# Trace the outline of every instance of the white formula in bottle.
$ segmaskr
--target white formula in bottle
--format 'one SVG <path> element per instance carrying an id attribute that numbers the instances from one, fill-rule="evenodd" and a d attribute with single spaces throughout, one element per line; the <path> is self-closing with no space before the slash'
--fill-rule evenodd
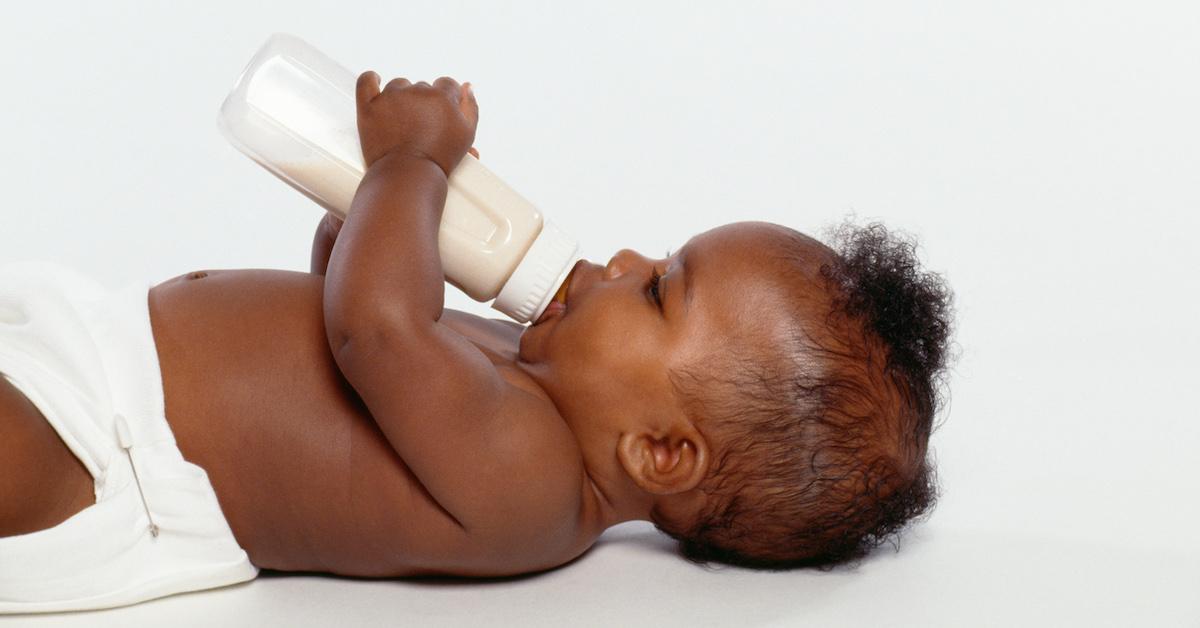
<path id="1" fill-rule="evenodd" d="M 217 125 L 234 146 L 285 182 L 336 215 L 345 218 L 365 170 L 357 128 L 355 91 L 357 76 L 295 36 L 279 33 L 271 36 L 250 61 L 221 107 Z M 495 300 L 491 306 L 521 323 L 539 319 L 580 257 L 578 242 L 543 217 L 542 213 L 468 153 L 451 174 L 437 242 L 445 278 L 477 302 Z"/>

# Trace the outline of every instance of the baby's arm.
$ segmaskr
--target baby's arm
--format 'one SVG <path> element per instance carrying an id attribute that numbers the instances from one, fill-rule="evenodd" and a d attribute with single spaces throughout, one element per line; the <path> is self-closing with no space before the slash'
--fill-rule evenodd
<path id="1" fill-rule="evenodd" d="M 310 274 L 325 275 L 331 252 L 344 221 L 334 214 L 327 211 L 318 224 L 314 234 L 310 258 Z M 472 147 L 467 151 L 477 159 L 480 155 L 476 148 Z"/>
<path id="2" fill-rule="evenodd" d="M 583 471 L 574 439 L 562 420 L 546 420 L 545 402 L 505 381 L 487 357 L 473 343 L 439 322 L 443 309 L 444 279 L 437 247 L 439 226 L 448 188 L 447 177 L 473 142 L 476 114 L 473 96 L 449 78 L 440 79 L 432 86 L 393 82 L 380 94 L 377 75 L 368 72 L 358 79 L 359 129 L 368 168 L 332 250 L 325 279 L 324 311 L 327 337 L 341 373 L 356 390 L 394 449 L 446 514 L 448 530 L 427 537 L 427 561 L 453 561 L 459 573 L 507 573 L 552 566 L 576 540 L 576 520 L 582 497 Z"/>

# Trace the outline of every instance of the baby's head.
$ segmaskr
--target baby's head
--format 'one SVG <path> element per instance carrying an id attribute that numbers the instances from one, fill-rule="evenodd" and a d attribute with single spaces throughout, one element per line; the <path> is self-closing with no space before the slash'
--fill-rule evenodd
<path id="1" fill-rule="evenodd" d="M 581 261 L 570 282 L 565 312 L 526 329 L 520 340 L 521 366 L 545 389 L 577 436 L 588 471 L 616 521 L 645 518 L 679 541 L 685 558 L 767 568 L 830 565 L 861 557 L 933 505 L 937 491 L 926 447 L 938 406 L 950 327 L 952 296 L 938 275 L 918 270 L 912 243 L 896 238 L 879 223 L 860 228 L 847 223 L 831 233 L 834 249 L 789 228 L 766 222 L 741 222 L 706 231 L 663 259 L 650 259 L 623 249 L 605 267 Z"/>

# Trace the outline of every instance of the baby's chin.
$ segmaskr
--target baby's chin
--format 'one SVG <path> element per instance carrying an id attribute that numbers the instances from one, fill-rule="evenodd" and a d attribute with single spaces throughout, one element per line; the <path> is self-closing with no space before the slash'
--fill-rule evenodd
<path id="1" fill-rule="evenodd" d="M 518 357 L 524 362 L 533 363 L 545 362 L 548 357 L 556 353 L 562 343 L 569 341 L 578 326 L 571 322 L 578 314 L 565 307 L 560 303 L 554 302 L 538 318 L 536 322 L 525 327 L 520 336 Z M 587 329 L 586 325 L 581 329 Z"/>
<path id="2" fill-rule="evenodd" d="M 526 326 L 519 339 L 519 357 L 522 361 L 530 363 L 543 363 L 555 356 L 570 352 L 572 343 L 580 329 L 587 330 L 587 324 L 582 327 L 573 322 L 572 312 L 565 310 L 551 311 L 549 316 L 539 318 L 539 322 Z"/>
<path id="3" fill-rule="evenodd" d="M 551 318 L 525 327 L 519 338 L 518 347 L 518 357 L 520 361 L 530 363 L 538 363 L 544 361 L 553 340 L 552 328 L 557 322 L 557 318 Z"/>

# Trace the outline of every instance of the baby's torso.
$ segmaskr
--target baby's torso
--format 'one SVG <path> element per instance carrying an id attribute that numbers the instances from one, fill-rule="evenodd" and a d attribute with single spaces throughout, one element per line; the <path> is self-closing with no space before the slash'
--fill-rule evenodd
<path id="1" fill-rule="evenodd" d="M 163 282 L 150 291 L 149 300 L 151 320 L 162 371 L 167 418 L 184 458 L 206 469 L 235 536 L 257 566 L 290 570 L 317 570 L 360 575 L 400 575 L 423 572 L 404 563 L 404 547 L 419 545 L 426 532 L 411 500 L 433 501 L 393 450 L 350 385 L 343 378 L 328 347 L 322 316 L 323 276 L 276 270 L 221 270 L 192 273 Z M 546 412 L 559 415 L 543 391 L 514 365 L 521 327 L 446 309 L 441 322 L 472 341 L 491 360 L 505 380 L 546 400 Z M 349 492 L 378 496 L 351 509 L 344 505 Z M 589 544 L 600 531 L 580 530 L 580 543 Z"/>

